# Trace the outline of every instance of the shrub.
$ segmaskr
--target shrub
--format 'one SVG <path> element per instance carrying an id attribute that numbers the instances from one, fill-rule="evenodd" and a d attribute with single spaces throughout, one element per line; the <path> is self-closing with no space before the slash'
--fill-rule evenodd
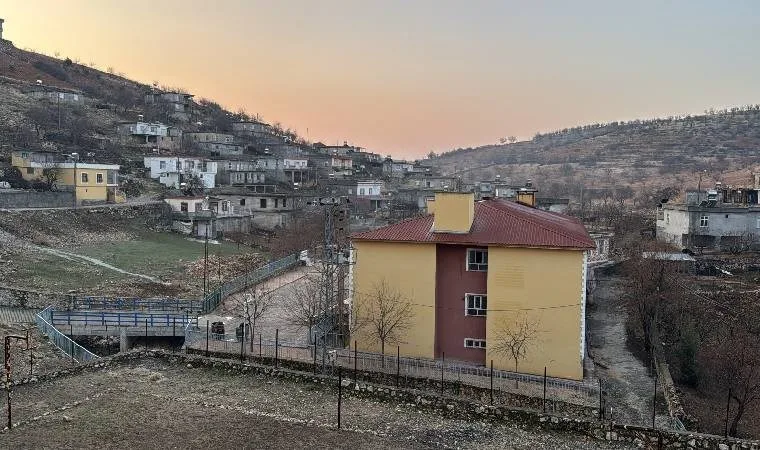
<path id="1" fill-rule="evenodd" d="M 51 64 L 44 61 L 35 61 L 32 65 L 37 69 L 52 76 L 57 79 L 63 81 L 67 81 L 69 78 L 67 72 L 56 64 Z"/>

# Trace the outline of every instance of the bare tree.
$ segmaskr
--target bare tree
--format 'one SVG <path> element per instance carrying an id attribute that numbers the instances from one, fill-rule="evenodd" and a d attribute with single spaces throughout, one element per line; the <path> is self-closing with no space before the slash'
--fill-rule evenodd
<path id="1" fill-rule="evenodd" d="M 54 163 L 46 163 L 43 169 L 42 174 L 42 180 L 46 187 L 46 190 L 53 190 L 55 187 L 57 181 L 59 180 L 61 171 L 58 165 Z"/>
<path id="2" fill-rule="evenodd" d="M 254 287 L 251 292 L 245 291 L 235 296 L 234 307 L 238 315 L 243 318 L 245 324 L 250 331 L 249 335 L 250 351 L 253 353 L 255 329 L 257 321 L 267 314 L 274 304 L 274 298 L 273 291 L 266 291 L 258 287 Z"/>
<path id="3" fill-rule="evenodd" d="M 510 359 L 514 362 L 515 372 L 518 372 L 519 362 L 527 357 L 528 349 L 537 342 L 539 335 L 539 324 L 538 320 L 533 320 L 524 315 L 518 315 L 513 320 L 505 319 L 497 329 L 495 341 L 488 344 L 494 353 Z M 518 383 L 516 379 L 516 388 Z"/>
<path id="4" fill-rule="evenodd" d="M 311 344 L 311 330 L 321 316 L 322 306 L 322 291 L 321 278 L 309 273 L 304 279 L 290 285 L 291 297 L 292 300 L 288 306 L 287 319 L 290 324 L 301 327 L 306 327 L 309 331 Z"/>
<path id="5" fill-rule="evenodd" d="M 374 285 L 371 291 L 363 295 L 363 306 L 364 310 L 362 316 L 369 337 L 380 344 L 384 362 L 385 347 L 387 343 L 398 343 L 402 342 L 403 337 L 412 324 L 413 310 L 411 303 L 396 289 L 384 279 Z"/>
<path id="6" fill-rule="evenodd" d="M 718 329 L 711 342 L 703 350 L 702 358 L 709 371 L 714 382 L 712 386 L 718 386 L 729 391 L 729 410 L 732 411 L 729 432 L 731 436 L 736 436 L 740 422 L 746 412 L 756 409 L 754 405 L 760 402 L 760 336 L 739 326 L 724 326 Z"/>
<path id="7" fill-rule="evenodd" d="M 517 140 L 518 139 L 514 136 L 509 136 L 507 139 L 510 144 L 514 144 Z"/>

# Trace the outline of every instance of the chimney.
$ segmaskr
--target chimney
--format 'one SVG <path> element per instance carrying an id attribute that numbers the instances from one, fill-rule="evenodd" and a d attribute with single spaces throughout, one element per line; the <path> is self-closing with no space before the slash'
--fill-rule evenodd
<path id="1" fill-rule="evenodd" d="M 527 180 L 525 188 L 520 188 L 517 192 L 517 203 L 519 203 L 531 207 L 536 207 L 536 195 L 537 189 L 533 188 L 531 180 Z"/>
<path id="2" fill-rule="evenodd" d="M 434 203 L 434 218 L 433 231 L 441 233 L 469 233 L 471 227 L 474 219 L 474 193 L 446 192 L 436 192 Z"/>
<path id="3" fill-rule="evenodd" d="M 3 31 L 3 27 L 4 19 L 1 19 L 0 17 L 0 41 L 2 41 L 3 40 L 2 35 Z"/>

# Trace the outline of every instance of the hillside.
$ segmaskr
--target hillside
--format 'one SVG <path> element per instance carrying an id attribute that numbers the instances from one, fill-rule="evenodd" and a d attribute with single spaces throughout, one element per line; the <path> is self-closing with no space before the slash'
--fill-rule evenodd
<path id="1" fill-rule="evenodd" d="M 675 186 L 681 188 L 696 188 L 699 182 L 699 172 L 703 173 L 702 187 L 720 180 L 727 172 L 745 169 L 757 163 L 757 152 L 760 148 L 760 104 L 721 111 L 711 111 L 703 115 L 591 125 L 537 135 L 530 141 L 449 151 L 431 160 L 446 173 L 461 175 L 465 181 L 492 180 L 497 174 L 513 183 L 521 183 L 528 179 L 534 180 L 543 195 L 579 197 L 582 184 L 590 192 L 603 192 L 608 189 L 627 191 L 622 195 L 630 197 L 652 189 Z"/>
<path id="2" fill-rule="evenodd" d="M 229 132 L 233 121 L 252 119 L 244 110 L 234 113 L 207 99 L 192 98 L 186 117 L 177 117 L 170 104 L 146 103 L 146 94 L 154 92 L 187 92 L 182 88 L 142 84 L 128 79 L 112 70 L 105 72 L 62 56 L 52 57 L 16 48 L 6 40 L 0 43 L 0 170 L 8 166 L 10 153 L 14 150 L 42 150 L 64 152 L 79 152 L 82 156 L 98 162 L 118 163 L 125 167 L 122 173 L 128 173 L 141 162 L 148 149 L 123 144 L 116 133 L 119 122 L 143 120 L 150 122 L 161 122 L 182 131 Z M 278 124 L 273 125 L 274 134 L 264 142 L 253 138 L 240 140 L 240 144 L 255 151 L 258 147 L 283 145 L 302 141 L 296 134 Z M 42 88 L 53 90 L 65 90 L 82 96 L 87 101 L 75 103 L 33 98 L 28 91 Z"/>

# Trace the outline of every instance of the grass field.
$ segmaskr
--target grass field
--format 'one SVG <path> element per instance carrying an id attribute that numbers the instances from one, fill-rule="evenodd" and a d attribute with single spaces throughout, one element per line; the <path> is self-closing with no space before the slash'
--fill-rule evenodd
<path id="1" fill-rule="evenodd" d="M 88 244 L 69 243 L 65 248 L 66 252 L 93 258 L 127 272 L 149 276 L 176 285 L 171 289 L 152 283 L 148 280 L 124 273 L 75 257 L 67 257 L 44 250 L 18 252 L 13 260 L 14 271 L 4 275 L 4 282 L 11 285 L 43 291 L 51 290 L 61 292 L 72 290 L 83 293 L 121 293 L 125 295 L 148 295 L 153 290 L 157 290 L 156 295 L 170 295 L 174 293 L 185 295 L 199 295 L 202 291 L 202 280 L 187 275 L 185 265 L 194 261 L 202 260 L 204 255 L 204 245 L 203 241 L 192 240 L 178 234 L 144 231 L 138 235 L 110 241 L 98 241 Z M 209 243 L 209 255 L 234 255 L 253 251 L 252 249 L 225 242 L 217 244 Z"/>
<path id="2" fill-rule="evenodd" d="M 382 402 L 352 397 L 347 393 L 343 403 L 342 430 L 336 430 L 336 387 L 332 384 L 300 383 L 267 376 L 224 371 L 220 369 L 192 368 L 162 360 L 147 358 L 53 380 L 19 386 L 14 390 L 14 422 L 21 423 L 9 433 L 0 435 L 3 448 L 280 448 L 471 448 L 578 449 L 625 448 L 578 435 L 555 433 L 509 423 L 499 424 L 446 417 L 435 412 L 423 411 L 412 405 Z"/>

